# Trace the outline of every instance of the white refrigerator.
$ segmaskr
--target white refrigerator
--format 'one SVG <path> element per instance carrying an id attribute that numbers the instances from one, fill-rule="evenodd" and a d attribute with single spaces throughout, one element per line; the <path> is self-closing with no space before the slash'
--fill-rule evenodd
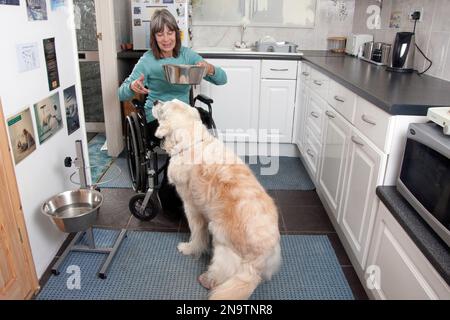
<path id="1" fill-rule="evenodd" d="M 174 16 L 180 29 L 182 45 L 188 47 L 192 47 L 192 37 L 191 26 L 192 8 L 190 0 L 131 0 L 131 7 L 133 43 L 134 50 L 150 50 L 150 25 L 151 17 L 156 10 L 165 8 L 169 10 Z"/>

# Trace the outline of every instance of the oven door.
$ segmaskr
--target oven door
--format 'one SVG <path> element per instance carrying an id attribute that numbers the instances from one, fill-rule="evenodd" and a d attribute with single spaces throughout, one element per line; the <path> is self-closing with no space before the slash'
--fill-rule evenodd
<path id="1" fill-rule="evenodd" d="M 405 198 L 418 212 L 424 219 L 447 244 L 450 245 L 450 158 L 448 153 L 450 152 L 450 141 L 447 137 L 443 136 L 442 131 L 429 124 L 425 124 L 415 127 L 411 126 L 406 145 L 401 169 L 397 185 L 398 190 Z M 441 134 L 445 140 L 441 140 Z"/>

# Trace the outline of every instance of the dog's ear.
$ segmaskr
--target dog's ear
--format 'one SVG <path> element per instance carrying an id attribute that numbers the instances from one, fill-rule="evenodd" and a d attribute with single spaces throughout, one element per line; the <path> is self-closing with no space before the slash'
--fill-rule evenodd
<path id="1" fill-rule="evenodd" d="M 164 119 L 165 115 L 165 111 L 164 104 L 163 105 L 160 101 L 159 103 L 153 106 L 152 110 L 152 114 L 156 119 L 161 120 L 159 119 Z"/>

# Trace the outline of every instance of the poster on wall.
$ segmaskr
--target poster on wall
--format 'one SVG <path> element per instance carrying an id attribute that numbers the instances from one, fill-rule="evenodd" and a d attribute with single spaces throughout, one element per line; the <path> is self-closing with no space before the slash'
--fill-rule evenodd
<path id="1" fill-rule="evenodd" d="M 20 44 L 16 46 L 18 64 L 19 72 L 21 73 L 39 68 L 39 60 L 38 47 L 37 43 L 31 43 L 27 44 Z"/>
<path id="2" fill-rule="evenodd" d="M 64 90 L 64 101 L 66 114 L 67 124 L 68 135 L 70 135 L 78 129 L 80 128 L 77 99 L 76 94 L 75 86 L 74 85 Z"/>
<path id="3" fill-rule="evenodd" d="M 14 160 L 16 165 L 30 155 L 36 148 L 35 137 L 30 108 L 28 108 L 23 111 L 7 119 L 7 123 Z"/>
<path id="4" fill-rule="evenodd" d="M 26 0 L 28 19 L 30 21 L 32 21 L 47 20 L 47 11 L 46 0 Z"/>
<path id="5" fill-rule="evenodd" d="M 20 0 L 0 0 L 0 5 L 12 5 L 19 6 L 20 4 Z"/>
<path id="6" fill-rule="evenodd" d="M 55 43 L 55 38 L 43 39 L 45 60 L 46 62 L 48 79 L 49 89 L 51 91 L 59 87 L 59 78 L 57 61 Z"/>
<path id="7" fill-rule="evenodd" d="M 60 106 L 60 102 L 59 91 L 53 95 L 35 104 L 34 105 L 34 111 L 36 120 L 37 132 L 38 130 L 39 143 L 41 144 L 47 140 L 52 136 L 60 129 L 62 128 L 62 115 Z"/>
<path id="8" fill-rule="evenodd" d="M 66 0 L 51 0 L 51 9 L 52 11 L 56 10 L 61 7 L 64 7 L 65 5 Z"/>

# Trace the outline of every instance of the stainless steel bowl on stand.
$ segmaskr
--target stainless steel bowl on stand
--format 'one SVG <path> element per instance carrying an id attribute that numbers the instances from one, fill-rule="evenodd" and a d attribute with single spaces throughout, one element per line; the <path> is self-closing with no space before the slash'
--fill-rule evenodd
<path id="1" fill-rule="evenodd" d="M 78 139 L 76 142 L 77 158 L 74 163 L 79 167 L 79 172 L 81 183 L 81 189 L 68 191 L 56 195 L 45 201 L 41 207 L 41 212 L 52 220 L 59 230 L 66 233 L 77 233 L 63 253 L 52 267 L 52 273 L 58 276 L 60 266 L 70 251 L 76 251 L 107 254 L 107 257 L 98 274 L 100 278 L 105 279 L 107 270 L 119 247 L 122 241 L 126 236 L 126 229 L 121 230 L 112 247 L 96 247 L 92 228 L 97 218 L 99 209 L 103 203 L 103 195 L 93 186 L 88 186 L 86 182 L 86 168 L 83 156 L 82 142 Z M 86 234 L 87 245 L 79 245 L 78 241 Z"/>

